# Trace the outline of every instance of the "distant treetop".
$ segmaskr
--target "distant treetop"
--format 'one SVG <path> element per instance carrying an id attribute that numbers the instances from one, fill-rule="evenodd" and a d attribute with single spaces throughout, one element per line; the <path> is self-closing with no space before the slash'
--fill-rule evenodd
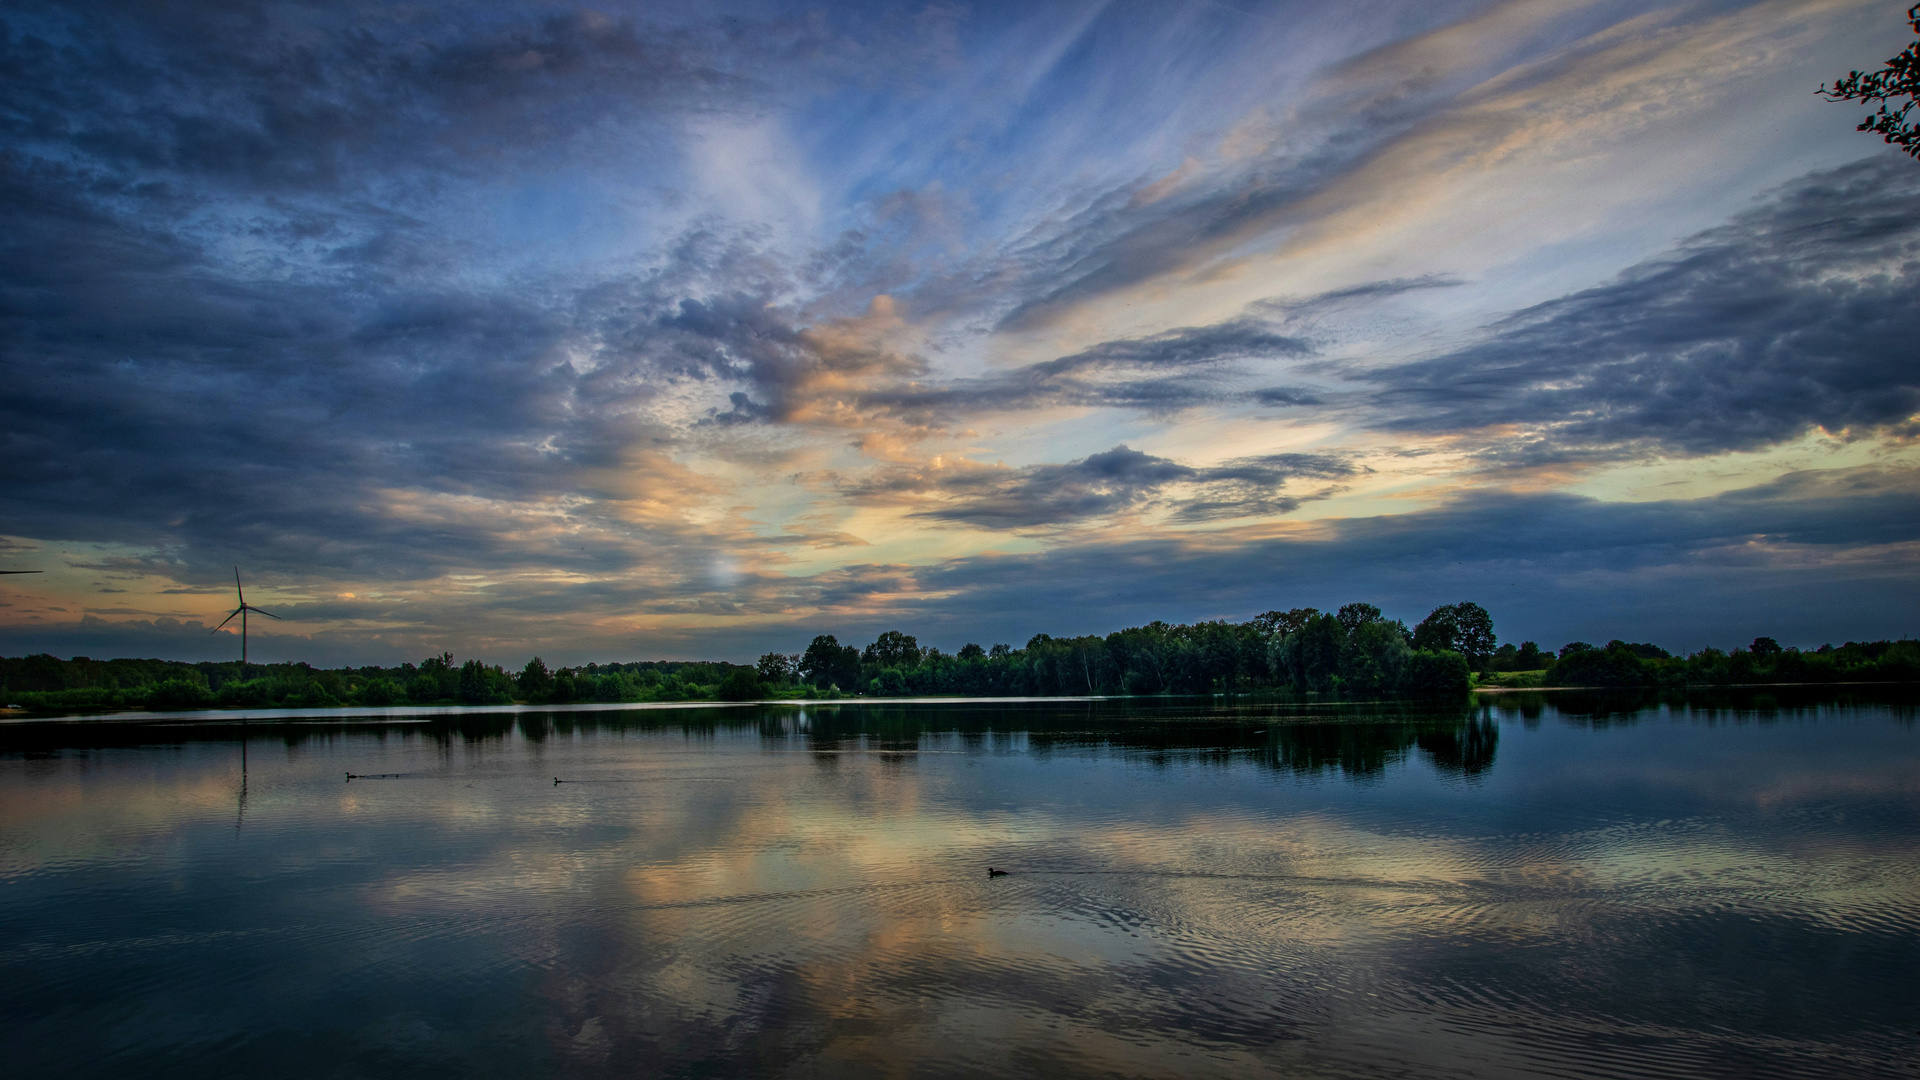
<path id="1" fill-rule="evenodd" d="M 1867 116 L 1855 130 L 1880 133 L 1886 143 L 1899 146 L 1909 155 L 1920 160 L 1920 125 L 1908 118 L 1920 96 L 1920 36 L 1888 61 L 1882 70 L 1868 73 L 1855 70 L 1829 87 L 1824 83 L 1818 92 L 1833 101 L 1880 102 L 1877 112 Z M 1907 10 L 1908 23 L 1916 35 L 1920 34 L 1920 3 Z M 1902 97 L 1906 100 L 1895 108 L 1889 104 Z"/>

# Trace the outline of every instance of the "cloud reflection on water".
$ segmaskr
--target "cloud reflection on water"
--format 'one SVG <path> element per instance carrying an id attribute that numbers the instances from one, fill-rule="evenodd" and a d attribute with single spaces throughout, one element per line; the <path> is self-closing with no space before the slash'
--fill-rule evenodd
<path id="1" fill-rule="evenodd" d="M 139 745 L 0 756 L 0 798 L 44 812 L 0 817 L 0 925 L 6 926 L 4 1035 L 47 1035 L 65 1019 L 29 1004 L 36 985 L 104 972 L 94 954 L 158 966 L 152 982 L 94 992 L 187 994 L 236 1045 L 283 1040 L 302 1023 L 338 1024 L 351 1045 L 405 1056 L 450 1042 L 506 1046 L 499 1060 L 555 1074 L 982 1073 L 1033 1075 L 1348 1075 L 1401 1067 L 1421 1076 L 1474 1067 L 1525 1074 L 1626 1073 L 1677 1061 L 1728 1074 L 1765 1065 L 1860 1075 L 1898 1072 L 1889 990 L 1911 966 L 1920 913 L 1914 728 L 1870 707 L 1761 725 L 1630 710 L 1601 726 L 1560 712 L 1288 718 L 1257 709 L 1173 703 L 1177 724 L 1149 723 L 1143 705 L 810 710 L 805 734 L 788 714 L 503 717 L 395 731 L 306 729 L 251 741 L 248 818 L 236 829 L 237 752 L 232 743 L 147 734 Z M 166 1028 L 128 1035 L 145 1064 L 183 1063 L 204 1047 Z M 1474 773 L 1446 762 L 1476 740 L 1494 749 Z M 294 1010 L 249 1020 L 255 996 Z M 342 783 L 343 771 L 402 775 Z M 246 946 L 209 935 L 253 932 Z"/>

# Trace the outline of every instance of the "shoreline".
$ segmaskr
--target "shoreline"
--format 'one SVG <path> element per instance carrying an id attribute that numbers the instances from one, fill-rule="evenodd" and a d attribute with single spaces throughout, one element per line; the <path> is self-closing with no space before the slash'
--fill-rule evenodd
<path id="1" fill-rule="evenodd" d="M 1469 690 L 1473 693 L 1526 693 L 1571 690 L 1590 691 L 1631 692 L 1671 690 L 1722 690 L 1778 687 L 1905 686 L 1920 686 L 1920 683 L 1900 681 L 1876 681 L 1850 680 L 1846 681 L 1740 683 L 1721 684 L 1709 683 L 1689 683 L 1677 687 L 1659 686 L 1604 686 L 1474 687 Z"/>
<path id="2" fill-rule="evenodd" d="M 372 707 L 336 706 L 312 708 L 249 708 L 170 711 L 128 710 L 82 713 L 38 713 L 30 709 L 0 708 L 0 727 L 29 724 L 142 723 L 243 723 L 253 721 L 289 723 L 336 722 L 352 720 L 386 723 L 414 721 L 424 723 L 440 718 L 505 714 L 652 711 L 759 706 L 967 705 L 1018 704 L 1257 697 L 1251 694 L 1225 695 L 1073 695 L 1069 696 L 772 698 L 741 701 L 702 700 L 669 702 L 582 702 L 555 704 L 437 705 Z M 1469 694 L 1510 694 L 1572 691 L 1621 693 L 1680 692 L 1779 688 L 1916 687 L 1914 682 L 1840 681 L 1718 684 L 1688 684 L 1678 687 L 1644 686 L 1613 686 L 1471 687 Z M 1358 699 L 1349 701 L 1320 699 L 1282 703 L 1302 707 L 1432 704 L 1421 699 Z"/>

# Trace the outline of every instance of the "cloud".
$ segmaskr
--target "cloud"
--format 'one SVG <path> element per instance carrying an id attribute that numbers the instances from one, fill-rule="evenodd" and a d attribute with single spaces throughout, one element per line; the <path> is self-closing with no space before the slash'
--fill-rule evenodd
<path id="1" fill-rule="evenodd" d="M 1324 404 L 1323 400 L 1312 388 L 1296 386 L 1276 386 L 1257 389 L 1251 392 L 1253 399 L 1263 405 L 1274 406 L 1302 406 Z"/>
<path id="2" fill-rule="evenodd" d="M 751 107 L 768 93 L 768 66 L 821 43 L 794 40 L 795 30 L 685 22 L 670 26 L 582 11 L 528 19 L 501 11 L 442 12 L 349 2 L 301 9 L 248 4 L 23 4 L 11 8 L 3 47 L 8 126 L 17 145 L 63 146 L 99 167 L 255 192 L 360 191 L 391 199 L 394 172 L 423 169 L 469 175 L 502 168 L 551 166 L 555 153 L 592 153 L 624 140 L 659 135 L 658 121 L 674 112 Z"/>
<path id="3" fill-rule="evenodd" d="M 893 467 L 846 488 L 848 496 L 863 502 L 913 506 L 912 517 L 990 529 L 1028 529 L 1061 526 L 1139 512 L 1156 505 L 1171 506 L 1175 520 L 1196 521 L 1287 513 L 1297 508 L 1304 496 L 1281 495 L 1280 489 L 1294 479 L 1340 480 L 1354 474 L 1354 468 L 1340 459 L 1324 455 L 1284 454 L 1239 459 L 1211 467 L 1192 467 L 1122 445 L 1077 461 L 1013 468 L 939 460 L 926 465 Z"/>
<path id="4" fill-rule="evenodd" d="M 651 354 L 610 348 L 606 328 L 625 316 L 597 293 L 548 304 L 521 293 L 430 279 L 373 293 L 245 275 L 186 238 L 116 219 L 67 185 L 67 172 L 17 157 L 0 159 L 0 198 L 8 207 L 9 256 L 0 262 L 0 355 L 10 391 L 0 403 L 0 477 L 6 478 L 9 527 L 23 535 L 132 542 L 178 551 L 204 575 L 233 560 L 285 574 L 357 574 L 415 580 L 535 557 L 545 567 L 604 573 L 699 560 L 680 552 L 732 532 L 724 522 L 697 527 L 660 509 L 692 506 L 718 493 L 667 460 L 683 428 L 647 412 L 688 375 Z M 695 243 L 636 278 L 627 296 L 649 291 L 659 309 L 741 255 Z M 597 480 L 610 469 L 623 474 L 615 488 Z"/>
<path id="5" fill-rule="evenodd" d="M 1250 319 L 1239 319 L 1210 326 L 1181 328 L 1142 338 L 1107 341 L 1086 350 L 1035 366 L 1052 374 L 1089 368 L 1132 367 L 1151 369 L 1212 365 L 1235 359 L 1307 356 L 1315 351 L 1305 340 L 1276 333 L 1268 326 Z"/>
<path id="6" fill-rule="evenodd" d="M 758 421 L 852 429 L 904 426 L 926 432 L 985 413 L 1075 405 L 1164 413 L 1238 398 L 1230 383 L 1243 372 L 1242 362 L 1309 357 L 1316 348 L 1303 337 L 1278 333 L 1270 323 L 1252 318 L 1105 341 L 1074 353 L 984 377 L 934 378 L 927 362 L 903 344 L 910 330 L 891 297 L 875 297 L 865 314 L 802 325 L 800 313 L 771 304 L 763 294 L 680 301 L 678 310 L 633 328 L 636 347 L 661 357 L 662 368 L 744 383 L 747 390 L 730 392 L 727 411 L 715 410 L 712 421 L 731 425 Z"/>
<path id="7" fill-rule="evenodd" d="M 79 574 L 35 609 L 169 611 L 229 579 L 233 562 L 280 586 L 312 650 L 427 649 L 441 638 L 510 651 L 537 643 L 765 641 L 799 612 L 872 619 L 930 588 L 936 568 L 845 567 L 865 542 L 909 560 L 974 536 L 859 537 L 875 515 L 922 530 L 998 530 L 1063 551 L 1144 560 L 1129 589 L 1197 603 L 1217 593 L 1181 568 L 1250 544 L 1249 580 L 1321 559 L 1314 546 L 1272 547 L 1279 518 L 1353 480 L 1338 421 L 1528 462 L 1766 445 L 1807 429 L 1907 438 L 1913 386 L 1897 350 L 1912 334 L 1912 182 L 1872 165 L 1820 176 L 1617 281 L 1513 316 L 1462 346 L 1384 366 L 1341 361 L 1344 326 L 1374 320 L 1383 300 L 1460 281 L 1421 273 L 1255 303 L 1214 324 L 1187 313 L 1120 333 L 1075 306 L 1150 282 L 1172 312 L 1193 277 L 1329 223 L 1410 176 L 1402 151 L 1471 144 L 1473 110 L 1538 81 L 1570 44 L 1597 71 L 1609 45 L 1694 15 L 1620 21 L 1645 6 L 1504 4 L 1448 36 L 1467 8 L 1443 3 L 1316 39 L 1287 19 L 1200 7 L 1152 27 L 1123 10 L 792 15 L 690 16 L 348 3 L 13 4 L 0 28 L 0 517 L 26 544 L 93 543 L 83 560 L 125 595 L 87 599 Z M 1322 453 L 1186 462 L 1137 451 L 1141 433 L 1261 407 L 1276 427 L 1311 418 Z M 944 443 L 975 457 L 1047 443 L 1064 413 L 1106 453 L 1012 469 L 934 453 Z M 753 193 L 795 179 L 819 228 L 756 220 Z M 732 158 L 700 141 L 747 128 L 766 136 L 718 195 L 699 165 Z M 996 356 L 1032 358 L 1039 336 L 996 337 L 993 326 L 1046 327 L 1057 347 L 1040 362 L 989 367 Z M 998 587 L 989 576 L 952 594 L 953 619 Z M 1101 526 L 1119 520 L 1143 546 L 1100 549 Z M 1398 36 L 1415 45 L 1343 67 L 1351 54 Z M 1502 123 L 1537 114 L 1507 102 Z"/>
<path id="8" fill-rule="evenodd" d="M 723 484 L 684 464 L 704 438 L 691 423 L 734 390 L 729 417 L 857 426 L 848 401 L 867 380 L 911 376 L 919 362 L 884 340 L 896 323 L 879 301 L 866 316 L 805 318 L 790 305 L 792 280 L 757 231 L 697 220 L 654 253 L 611 269 L 566 267 L 526 280 L 480 257 L 442 214 L 514 168 L 578 167 L 610 123 L 657 124 L 698 105 L 671 65 L 647 65 L 656 47 L 681 64 L 704 62 L 680 37 L 710 33 L 757 57 L 759 26 L 654 31 L 637 22 L 596 18 L 370 21 L 364 34 L 336 7 L 303 29 L 191 5 L 177 25 L 155 26 L 141 7 L 120 24 L 55 9 L 29 10 L 0 37 L 12 77 L 52 80 L 14 99 L 0 126 L 0 360 L 0 468 L 9 528 L 22 535 L 123 544 L 141 554 L 143 575 L 192 586 L 230 574 L 233 561 L 282 581 L 440 582 L 454 575 L 505 581 L 561 575 L 624 578 L 665 604 L 705 590 L 716 551 L 755 567 L 785 558 Z M 689 78 L 702 102 L 741 105 L 749 88 Z M 73 50 L 55 57 L 41 34 L 57 23 L 76 36 Z M 325 98 L 343 110 L 333 128 L 287 119 L 323 109 Z M 460 129 L 460 146 L 430 146 L 434 124 Z M 125 87 L 162 79 L 141 113 Z M 124 46 L 140 55 L 91 85 Z M 764 47 L 807 51 L 800 29 Z M 471 153 L 484 160 L 473 171 L 440 158 Z M 539 110 L 575 110 L 546 124 Z M 761 80 L 776 67 L 744 63 Z"/>
<path id="9" fill-rule="evenodd" d="M 681 300 L 678 312 L 658 320 L 656 328 L 681 337 L 667 347 L 716 375 L 749 383 L 751 390 L 730 395 L 731 411 L 715 417 L 728 424 L 763 419 L 780 422 L 847 428 L 863 427 L 873 418 L 868 399 L 876 389 L 909 380 L 926 372 L 925 362 L 889 341 L 905 328 L 890 296 L 875 297 L 864 316 L 828 319 L 807 327 L 793 324 L 794 316 L 756 298 L 736 296 L 720 301 Z"/>
<path id="10" fill-rule="evenodd" d="M 1263 246 L 1311 242 L 1331 219 L 1359 207 L 1376 218 L 1426 171 L 1439 171 L 1498 146 L 1548 111 L 1564 124 L 1569 112 L 1544 75 L 1581 60 L 1583 78 L 1597 82 L 1644 59 L 1635 48 L 1676 24 L 1712 20 L 1718 5 L 1683 9 L 1638 3 L 1553 4 L 1534 0 L 1508 0 L 1473 11 L 1447 6 L 1397 14 L 1369 51 L 1276 75 L 1247 64 L 1243 79 L 1287 81 L 1250 106 L 1238 124 L 1168 176 L 1134 178 L 1082 193 L 1002 251 L 990 271 L 1012 283 L 997 308 L 999 328 L 1015 330 L 1057 325 L 1083 305 L 1152 283 L 1190 280 Z M 1489 99 L 1505 92 L 1526 98 L 1525 106 L 1488 115 Z M 1265 41 L 1274 52 L 1290 54 L 1292 42 Z M 1579 106 L 1605 113 L 1611 103 L 1584 102 Z"/>
<path id="11" fill-rule="evenodd" d="M 1022 640 L 1033 632 L 1100 633 L 1154 619 L 1246 618 L 1264 609 L 1368 600 L 1411 622 L 1440 604 L 1473 597 L 1493 610 L 1503 638 L 1553 641 L 1655 633 L 1672 648 L 1739 644 L 1763 632 L 1797 644 L 1911 634 L 1913 605 L 1920 600 L 1920 546 L 1912 534 L 1920 472 L 1863 468 L 1807 472 L 1710 498 L 1622 504 L 1558 493 L 1471 491 L 1417 512 L 1175 533 L 1146 530 L 1132 539 L 1103 534 L 1035 553 L 981 555 L 924 566 L 849 566 L 808 580 L 807 601 L 824 609 L 812 622 L 873 631 L 896 625 L 918 628 L 923 640 Z"/>
<path id="12" fill-rule="evenodd" d="M 1076 352 L 989 376 L 935 381 L 894 382 L 873 387 L 862 394 L 861 405 L 875 415 L 896 415 L 924 424 L 951 424 L 982 413 L 1068 406 L 1126 409 L 1158 415 L 1237 399 L 1233 382 L 1244 373 L 1244 362 L 1312 356 L 1316 347 L 1303 337 L 1278 333 L 1271 324 L 1250 317 L 1207 326 L 1177 328 L 1149 336 L 1108 340 Z"/>
<path id="13" fill-rule="evenodd" d="M 1513 314 L 1465 347 L 1409 363 L 1348 373 L 1381 387 L 1367 403 L 1373 421 L 1390 430 L 1457 434 L 1484 432 L 1491 453 L 1518 460 L 1630 456 L 1652 452 L 1693 455 L 1756 449 L 1792 440 L 1815 428 L 1843 437 L 1907 429 L 1920 405 L 1920 371 L 1913 363 L 1915 341 L 1920 341 L 1920 172 L 1889 153 L 1803 178 L 1772 194 L 1763 205 L 1684 241 L 1670 254 L 1632 267 L 1612 281 Z"/>
<path id="14" fill-rule="evenodd" d="M 1157 619 L 1247 618 L 1265 609 L 1367 600 L 1414 621 L 1436 606 L 1470 597 L 1489 607 L 1504 640 L 1651 639 L 1670 648 L 1728 647 L 1764 633 L 1799 646 L 1907 634 L 1920 592 L 1920 549 L 1911 532 L 1920 481 L 1914 470 L 1860 468 L 1799 473 L 1715 497 L 1625 504 L 1555 493 L 1467 491 L 1429 509 L 1400 514 L 1244 525 L 1226 530 L 1089 534 L 1037 553 L 981 555 L 922 564 L 849 564 L 799 576 L 757 573 L 727 591 L 705 581 L 674 594 L 647 582 L 521 580 L 400 601 L 273 606 L 288 621 L 254 636 L 261 657 L 362 662 L 451 650 L 517 664 L 533 653 L 579 660 L 662 656 L 748 659 L 767 649 L 792 651 L 821 631 L 855 640 L 897 627 L 949 648 L 967 640 L 1023 642 L 1034 633 L 1100 633 Z M 164 618 L 121 625 L 89 616 L 80 623 L 0 626 L 0 651 L 227 657 L 226 643 L 194 624 Z M 1165 464 L 1120 464 L 1117 472 L 1169 473 Z M 313 629 L 310 617 L 360 619 L 357 624 Z"/>
<path id="15" fill-rule="evenodd" d="M 636 507 L 694 501 L 713 492 L 659 467 L 677 431 L 646 412 L 685 372 L 601 347 L 622 313 L 603 295 L 566 276 L 533 289 L 476 266 L 471 244 L 437 217 L 517 169 L 554 170 L 691 109 L 747 106 L 753 82 L 721 71 L 766 43 L 752 27 L 658 27 L 585 13 L 534 19 L 471 10 L 460 18 L 352 4 L 309 9 L 189 4 L 12 7 L 0 37 L 0 139 L 0 369 L 6 377 L 0 457 L 10 526 L 34 535 L 123 542 L 173 553 L 167 572 L 203 577 L 235 558 L 281 573 L 425 580 L 455 570 L 494 569 L 538 550 L 543 565 L 604 574 L 676 561 L 680 544 L 716 532 Z M 734 289 L 765 287 L 748 254 L 700 228 L 625 276 L 658 309 L 723 275 Z M 624 492 L 591 508 L 577 495 L 586 470 L 625 470 Z"/>

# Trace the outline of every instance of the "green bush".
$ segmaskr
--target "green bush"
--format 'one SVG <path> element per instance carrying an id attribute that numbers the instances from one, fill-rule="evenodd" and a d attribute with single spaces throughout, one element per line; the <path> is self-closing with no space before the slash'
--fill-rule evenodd
<path id="1" fill-rule="evenodd" d="M 502 704 L 510 703 L 512 699 L 512 681 L 499 667 L 489 667 L 471 658 L 461 666 L 457 674 L 457 696 L 460 703 L 471 705 Z"/>
<path id="2" fill-rule="evenodd" d="M 1651 686 L 1657 681 L 1655 671 L 1635 646 L 1616 640 L 1603 649 L 1576 643 L 1563 649 L 1561 657 L 1545 677 L 1545 684 L 1556 686 L 1630 687 Z"/>
<path id="3" fill-rule="evenodd" d="M 114 707 L 126 703 L 128 695 L 121 691 L 95 687 L 38 692 L 9 692 L 4 703 L 45 710 Z M 136 690 L 133 695 L 135 703 L 142 699 Z"/>
<path id="4" fill-rule="evenodd" d="M 264 678 L 253 680 L 230 682 L 220 688 L 215 697 L 217 704 L 223 707 L 265 707 L 271 704 L 277 688 L 273 680 Z"/>
<path id="5" fill-rule="evenodd" d="M 767 688 L 764 682 L 753 668 L 736 668 L 721 681 L 715 693 L 716 698 L 725 701 L 747 701 L 760 699 L 767 696 Z"/>
<path id="6" fill-rule="evenodd" d="M 1420 697 L 1461 697 L 1468 694 L 1471 684 L 1471 675 L 1466 659 L 1457 653 L 1443 650 L 1414 650 L 1406 658 L 1401 674 L 1401 692 Z"/>
<path id="7" fill-rule="evenodd" d="M 361 704 L 373 707 L 385 707 L 393 705 L 403 697 L 404 689 L 392 679 L 380 678 L 370 682 L 358 693 L 358 699 Z"/>
<path id="8" fill-rule="evenodd" d="M 208 707 L 214 703 L 214 696 L 204 684 L 185 679 L 171 679 L 152 686 L 146 694 L 146 707 L 153 709 L 191 709 Z"/>
<path id="9" fill-rule="evenodd" d="M 342 703 L 321 684 L 316 682 L 307 684 L 288 695 L 283 703 L 286 708 L 322 708 L 338 706 Z"/>

